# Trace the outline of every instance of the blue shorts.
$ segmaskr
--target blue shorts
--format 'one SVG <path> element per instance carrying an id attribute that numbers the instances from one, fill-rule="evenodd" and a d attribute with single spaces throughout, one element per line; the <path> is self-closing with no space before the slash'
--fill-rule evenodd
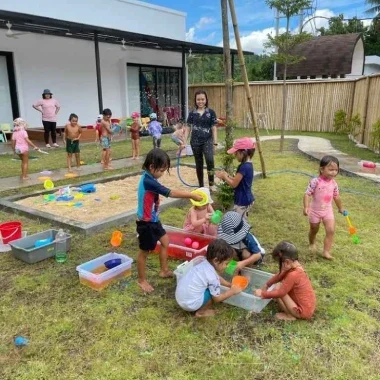
<path id="1" fill-rule="evenodd" d="M 206 289 L 204 293 L 204 298 L 203 302 L 202 307 L 208 303 L 212 298 L 211 294 L 209 290 L 210 289 Z"/>
<path id="2" fill-rule="evenodd" d="M 110 149 L 111 145 L 111 141 L 110 137 L 106 136 L 101 136 L 100 141 L 100 143 L 102 147 L 105 151 L 105 149 Z"/>

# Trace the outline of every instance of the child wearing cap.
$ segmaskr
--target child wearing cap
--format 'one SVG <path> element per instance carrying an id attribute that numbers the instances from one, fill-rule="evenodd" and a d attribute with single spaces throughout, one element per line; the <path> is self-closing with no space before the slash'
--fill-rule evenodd
<path id="1" fill-rule="evenodd" d="M 156 113 L 151 113 L 149 117 L 150 121 L 148 125 L 148 129 L 150 134 L 153 138 L 153 148 L 160 148 L 161 146 L 161 140 L 162 128 L 161 124 L 157 121 L 157 117 Z"/>
<path id="2" fill-rule="evenodd" d="M 214 211 L 211 205 L 213 202 L 208 188 L 204 187 L 197 189 L 204 192 L 207 196 L 207 202 L 204 206 L 199 206 L 193 205 L 188 212 L 185 219 L 183 229 L 184 230 L 212 236 L 216 236 L 217 232 L 217 226 L 210 223 L 210 218 Z"/>
<path id="3" fill-rule="evenodd" d="M 238 262 L 235 272 L 238 273 L 243 268 L 247 266 L 251 266 L 254 264 L 260 264 L 264 257 L 265 251 L 261 246 L 257 239 L 250 231 L 251 227 L 239 212 L 229 211 L 223 217 L 221 222 L 218 227 L 217 237 L 226 241 L 235 251 L 234 257 Z"/>
<path id="4" fill-rule="evenodd" d="M 140 114 L 137 112 L 133 112 L 131 116 L 132 116 L 133 122 L 130 128 L 130 133 L 132 145 L 132 159 L 138 159 L 140 154 L 140 134 L 139 134 L 141 126 L 140 118 Z"/>
<path id="5" fill-rule="evenodd" d="M 252 191 L 252 187 L 254 175 L 254 170 L 252 160 L 255 150 L 255 144 L 251 138 L 246 137 L 236 140 L 232 148 L 227 151 L 228 154 L 234 154 L 236 158 L 240 163 L 234 177 L 230 177 L 225 171 L 217 171 L 215 174 L 218 178 L 223 180 L 234 189 L 234 205 L 233 210 L 246 218 L 248 217 L 248 212 L 254 203 L 255 199 Z"/>

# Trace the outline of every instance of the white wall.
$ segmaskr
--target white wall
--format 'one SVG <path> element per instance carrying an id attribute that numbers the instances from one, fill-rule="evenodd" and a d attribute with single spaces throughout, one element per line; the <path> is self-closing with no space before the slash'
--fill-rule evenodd
<path id="1" fill-rule="evenodd" d="M 68 21 L 131 32 L 180 40 L 185 40 L 186 36 L 186 14 L 181 12 L 135 0 L 39 0 L 35 1 L 23 0 L 2 0 L 0 4 L 0 9 L 6 11 L 29 14 L 44 17 Z"/>
<path id="2" fill-rule="evenodd" d="M 351 75 L 359 75 L 359 76 L 363 74 L 364 58 L 364 45 L 362 39 L 358 39 L 357 44 L 356 43 L 353 55 L 352 64 L 352 68 L 350 76 Z"/>
<path id="3" fill-rule="evenodd" d="M 94 46 L 94 42 L 34 34 L 21 35 L 18 39 L 8 38 L 0 32 L 0 51 L 13 51 L 20 111 L 21 116 L 27 120 L 31 127 L 41 126 L 40 114 L 32 108 L 32 104 L 41 97 L 42 91 L 46 88 L 50 89 L 61 104 L 61 109 L 58 120 L 58 125 L 63 125 L 71 112 L 78 113 L 81 125 L 93 124 L 99 111 L 98 104 Z M 100 43 L 101 72 L 103 91 L 103 106 L 111 109 L 115 117 L 126 116 L 128 112 L 127 77 L 127 62 L 134 63 L 177 67 L 181 67 L 181 54 L 153 49 L 139 49 L 124 51 L 117 45 Z"/>
<path id="4" fill-rule="evenodd" d="M 376 74 L 380 73 L 380 65 L 372 64 L 365 64 L 364 69 L 364 75 L 367 75 Z"/>

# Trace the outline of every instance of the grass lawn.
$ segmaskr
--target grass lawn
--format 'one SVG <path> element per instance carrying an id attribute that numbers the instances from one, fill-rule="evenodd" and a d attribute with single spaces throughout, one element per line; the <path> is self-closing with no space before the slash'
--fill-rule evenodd
<path id="1" fill-rule="evenodd" d="M 274 320 L 273 315 L 278 309 L 273 301 L 259 314 L 250 314 L 243 310 L 224 304 L 216 306 L 219 312 L 215 318 L 198 320 L 177 306 L 174 297 L 175 281 L 158 279 L 159 265 L 157 255 L 151 255 L 148 264 L 148 275 L 156 291 L 148 296 L 142 295 L 135 282 L 137 275 L 135 263 L 131 279 L 118 281 L 99 294 L 79 284 L 75 266 L 112 250 L 109 244 L 112 229 L 89 237 L 73 234 L 71 250 L 66 264 L 58 264 L 52 258 L 30 266 L 15 259 L 9 254 L 0 254 L 0 378 L 6 380 L 60 379 L 64 380 L 187 379 L 374 379 L 380 379 L 380 321 L 379 222 L 380 204 L 378 187 L 367 180 L 340 176 L 336 179 L 342 189 L 353 190 L 362 194 L 342 191 L 343 204 L 349 211 L 361 241 L 359 246 L 351 242 L 344 217 L 337 215 L 336 238 L 333 253 L 336 261 L 328 262 L 308 252 L 307 245 L 308 222 L 302 215 L 302 197 L 309 178 L 300 174 L 279 173 L 255 181 L 254 187 L 257 200 L 250 218 L 254 232 L 268 252 L 262 269 L 273 273 L 278 269 L 268 253 L 282 238 L 295 242 L 317 294 L 318 306 L 313 320 L 288 323 Z M 291 169 L 316 174 L 318 163 L 307 159 L 295 150 L 295 141 L 286 140 L 284 154 L 278 155 L 278 141 L 263 142 L 268 170 Z M 138 252 L 134 223 L 121 227 L 125 237 L 119 251 L 127 254 L 135 260 Z M 24 229 L 31 234 L 52 227 L 46 223 L 0 212 L 0 223 L 15 218 L 22 220 Z M 181 227 L 188 207 L 168 209 L 161 214 L 162 222 Z M 11 341 L 16 334 L 27 337 L 30 341 L 27 347 L 18 350 Z M 171 259 L 170 265 L 173 269 L 180 263 Z M 322 237 L 320 233 L 318 240 L 321 247 Z M 259 166 L 257 155 L 254 163 Z"/>

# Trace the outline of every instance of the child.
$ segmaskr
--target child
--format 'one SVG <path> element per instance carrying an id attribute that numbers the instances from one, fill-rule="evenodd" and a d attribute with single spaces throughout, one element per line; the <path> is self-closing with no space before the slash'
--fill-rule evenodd
<path id="1" fill-rule="evenodd" d="M 212 236 L 216 236 L 217 232 L 217 226 L 210 223 L 210 218 L 214 211 L 211 205 L 213 202 L 208 188 L 203 187 L 198 189 L 206 193 L 208 198 L 208 203 L 203 206 L 192 206 L 188 212 L 184 224 L 183 229 L 186 231 L 190 231 L 194 232 L 208 235 Z"/>
<path id="2" fill-rule="evenodd" d="M 80 170 L 80 154 L 79 141 L 81 137 L 81 127 L 78 123 L 78 116 L 72 112 L 69 117 L 69 123 L 65 125 L 63 137 L 63 141 L 66 148 L 67 155 L 67 159 L 68 171 L 72 172 L 71 164 L 72 162 L 72 155 L 75 154 L 76 163 L 77 167 L 77 170 Z"/>
<path id="3" fill-rule="evenodd" d="M 237 266 L 235 272 L 238 273 L 243 268 L 247 266 L 251 266 L 254 264 L 260 264 L 264 258 L 265 252 L 256 238 L 253 234 L 248 231 L 252 228 L 240 214 L 233 211 L 228 211 L 223 217 L 221 222 L 218 227 L 217 236 L 227 242 L 234 250 L 234 259 L 238 260 Z"/>
<path id="4" fill-rule="evenodd" d="M 21 160 L 21 180 L 25 180 L 29 179 L 28 174 L 28 160 L 29 158 L 28 153 L 29 149 L 28 144 L 36 150 L 40 150 L 34 143 L 29 140 L 27 132 L 26 133 L 27 126 L 26 122 L 21 118 L 16 118 L 13 123 L 14 125 L 14 131 L 12 135 L 12 148 L 15 154 L 17 154 Z"/>
<path id="5" fill-rule="evenodd" d="M 272 298 L 276 298 L 280 307 L 283 312 L 276 314 L 276 318 L 284 320 L 309 319 L 313 316 L 316 306 L 316 297 L 310 280 L 298 260 L 298 253 L 296 248 L 291 242 L 283 241 L 274 248 L 272 254 L 273 258 L 279 260 L 280 266 L 280 272 L 274 276 L 264 285 L 263 289 L 259 289 L 254 292 L 256 296 L 267 299 Z M 274 284 L 278 284 L 274 290 L 267 290 Z"/>
<path id="6" fill-rule="evenodd" d="M 101 122 L 103 118 L 103 115 L 98 115 L 97 120 L 95 126 L 96 135 L 95 139 L 95 143 L 96 143 L 100 142 L 101 132 Z"/>
<path id="7" fill-rule="evenodd" d="M 234 189 L 234 204 L 233 211 L 237 212 L 247 219 L 249 210 L 252 206 L 254 204 L 255 198 L 252 192 L 252 186 L 254 175 L 254 171 L 252 161 L 251 161 L 255 151 L 255 144 L 248 136 L 235 141 L 233 147 L 226 152 L 229 154 L 235 154 L 236 159 L 240 162 L 240 164 L 237 169 L 236 175 L 232 178 L 224 171 L 218 171 L 214 174 L 219 178 L 223 180 Z"/>
<path id="8" fill-rule="evenodd" d="M 112 116 L 112 114 L 111 110 L 107 108 L 108 109 L 104 109 L 102 115 L 103 115 L 103 119 L 101 121 L 101 135 L 100 140 L 101 148 L 102 146 L 104 152 L 103 161 L 103 166 L 104 170 L 108 170 L 113 168 L 110 165 L 110 159 L 111 139 L 112 135 L 111 126 L 111 122 L 110 120 Z"/>
<path id="9" fill-rule="evenodd" d="M 150 117 L 150 121 L 148 127 L 149 132 L 153 137 L 153 148 L 160 148 L 161 144 L 161 138 L 162 128 L 161 124 L 157 121 L 157 117 L 156 113 L 152 113 L 149 117 Z"/>
<path id="10" fill-rule="evenodd" d="M 137 111 L 132 113 L 133 122 L 130 128 L 131 139 L 132 145 L 132 159 L 138 159 L 140 154 L 140 137 L 139 133 L 140 129 L 140 115 Z"/>
<path id="11" fill-rule="evenodd" d="M 344 212 L 339 193 L 338 185 L 334 179 L 337 175 L 339 171 L 339 162 L 337 158 L 333 156 L 325 156 L 320 160 L 319 177 L 311 179 L 308 186 L 303 199 L 303 214 L 309 217 L 310 226 L 309 235 L 309 242 L 311 251 L 316 253 L 316 236 L 318 232 L 321 220 L 323 222 L 326 234 L 324 241 L 324 248 L 322 256 L 329 260 L 333 259 L 330 253 L 332 247 L 334 235 L 335 222 L 332 204 L 333 199 L 340 213 Z M 312 199 L 310 206 L 310 198 Z"/>
<path id="12" fill-rule="evenodd" d="M 185 142 L 185 127 L 183 123 L 182 122 L 178 122 L 175 127 L 175 131 L 171 136 L 172 141 L 177 145 L 178 145 L 178 149 L 176 153 L 176 157 L 181 155 L 181 151 L 186 147 Z"/>
<path id="13" fill-rule="evenodd" d="M 233 254 L 233 250 L 227 243 L 220 239 L 216 239 L 209 244 L 207 251 L 205 260 L 191 268 L 189 272 L 184 275 L 178 282 L 175 295 L 177 302 L 181 308 L 187 311 L 194 312 L 196 317 L 206 317 L 216 315 L 216 310 L 211 308 L 212 302 L 219 303 L 243 291 L 237 286 L 233 286 L 220 276 L 226 268 Z M 220 291 L 220 284 L 232 288 L 222 294 Z"/>
<path id="14" fill-rule="evenodd" d="M 158 218 L 160 200 L 159 195 L 175 198 L 187 198 L 199 201 L 203 198 L 196 194 L 190 192 L 178 190 L 170 190 L 159 183 L 158 180 L 166 171 L 169 172 L 170 166 L 170 159 L 166 152 L 156 148 L 149 152 L 142 167 L 144 171 L 140 180 L 138 187 L 137 230 L 140 250 L 138 256 L 137 262 L 138 272 L 138 284 L 144 292 L 150 293 L 155 289 L 147 282 L 146 275 L 146 261 L 148 255 L 156 246 L 158 240 L 161 244 L 160 255 L 160 272 L 159 276 L 163 278 L 172 277 L 172 273 L 169 269 L 167 261 L 167 251 L 169 239 Z"/>

